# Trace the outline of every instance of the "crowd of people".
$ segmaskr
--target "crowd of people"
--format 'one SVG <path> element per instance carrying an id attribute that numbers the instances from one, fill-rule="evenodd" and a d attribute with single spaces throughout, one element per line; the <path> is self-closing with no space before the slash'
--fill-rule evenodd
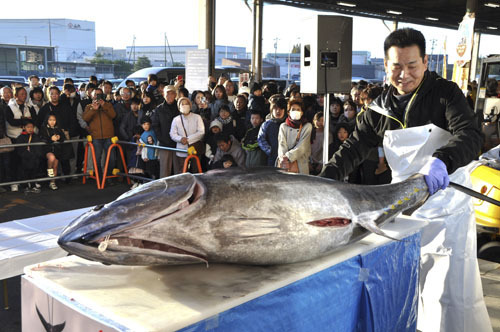
<path id="1" fill-rule="evenodd" d="M 138 143 L 139 146 L 123 145 L 129 173 L 154 179 L 182 173 L 187 153 L 143 146 L 139 143 L 186 150 L 193 145 L 200 159 L 203 171 L 219 168 L 238 167 L 278 166 L 291 172 L 318 175 L 323 165 L 324 117 L 323 108 L 325 99 L 323 95 L 301 94 L 299 86 L 292 84 L 283 92 L 273 80 L 264 85 L 258 83 L 237 85 L 224 74 L 217 79 L 209 77 L 206 91 L 187 91 L 182 78 L 167 82 L 160 81 L 153 73 L 148 79 L 137 86 L 133 80 L 126 80 L 126 86 L 113 92 L 113 85 L 108 81 L 91 76 L 88 82 L 75 86 L 71 78 L 65 78 L 63 90 L 34 75 L 29 77 L 29 87 L 16 86 L 12 87 L 5 86 L 0 89 L 0 138 L 2 142 L 23 143 L 45 142 L 45 145 L 29 145 L 18 147 L 9 152 L 0 149 L 0 183 L 34 179 L 46 176 L 55 177 L 59 174 L 69 175 L 82 172 L 84 153 L 84 142 L 63 143 L 68 140 L 91 136 L 95 152 L 97 171 L 102 175 L 103 164 L 113 136 L 117 136 L 120 140 Z M 363 81 L 353 84 L 350 93 L 331 95 L 329 109 L 329 157 L 333 154 L 354 129 L 356 118 L 382 91 L 381 87 Z M 378 184 L 390 182 L 390 175 L 381 149 L 373 151 L 372 156 L 347 177 L 345 181 L 363 184 Z M 110 170 L 123 167 L 114 151 L 110 156 Z M 41 185 L 35 181 L 26 185 L 25 191 L 39 193 Z M 49 182 L 49 188 L 56 191 L 58 182 L 54 179 Z M 19 191 L 19 184 L 11 184 L 11 191 Z M 189 171 L 198 171 L 192 162 Z"/>

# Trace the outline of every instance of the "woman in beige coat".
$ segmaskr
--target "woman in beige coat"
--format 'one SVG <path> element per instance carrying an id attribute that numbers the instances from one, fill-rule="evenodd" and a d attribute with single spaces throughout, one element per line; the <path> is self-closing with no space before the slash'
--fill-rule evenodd
<path id="1" fill-rule="evenodd" d="M 309 174 L 309 158 L 311 154 L 311 141 L 312 125 L 308 122 L 304 115 L 302 102 L 292 99 L 288 104 L 288 116 L 285 122 L 280 125 L 278 140 L 278 157 L 277 162 L 278 166 L 293 172 L 294 170 L 294 162 L 297 161 L 298 173 L 305 174 Z"/>

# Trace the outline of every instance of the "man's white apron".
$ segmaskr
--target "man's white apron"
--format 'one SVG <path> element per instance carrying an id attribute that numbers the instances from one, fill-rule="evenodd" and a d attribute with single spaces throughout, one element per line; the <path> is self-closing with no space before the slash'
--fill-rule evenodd
<path id="1" fill-rule="evenodd" d="M 473 332 L 492 331 L 491 325 L 484 301 L 480 276 L 476 254 L 476 226 L 471 197 L 449 187 L 444 190 L 440 190 L 428 199 L 423 206 L 414 212 L 412 216 L 428 220 L 429 224 L 422 230 L 419 293 L 419 304 L 417 329 L 424 332 L 440 331 L 459 332 Z M 386 131 L 383 144 L 386 158 L 392 170 L 393 182 L 399 182 L 420 171 L 431 157 L 435 150 L 446 144 L 451 137 L 450 133 L 434 125 L 430 125 L 390 131 Z M 455 171 L 450 177 L 450 181 L 470 187 L 470 173 L 479 163 L 474 162 Z"/>

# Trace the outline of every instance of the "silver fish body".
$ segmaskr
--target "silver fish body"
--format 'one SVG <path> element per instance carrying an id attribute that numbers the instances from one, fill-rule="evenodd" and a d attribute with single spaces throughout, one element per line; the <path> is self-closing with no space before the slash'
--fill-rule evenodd
<path id="1" fill-rule="evenodd" d="M 349 243 L 357 241 L 372 232 L 383 234 L 378 227 L 403 211 L 421 204 L 429 196 L 423 176 L 417 176 L 400 183 L 380 186 L 364 186 L 348 184 L 318 177 L 287 173 L 271 168 L 260 168 L 248 171 L 238 169 L 215 171 L 194 175 L 187 173 L 152 181 L 124 194 L 111 203 L 96 207 L 73 221 L 62 233 L 58 242 L 66 251 L 85 258 L 109 264 L 138 265 L 171 265 L 210 262 L 267 265 L 291 263 L 316 258 L 327 254 Z"/>

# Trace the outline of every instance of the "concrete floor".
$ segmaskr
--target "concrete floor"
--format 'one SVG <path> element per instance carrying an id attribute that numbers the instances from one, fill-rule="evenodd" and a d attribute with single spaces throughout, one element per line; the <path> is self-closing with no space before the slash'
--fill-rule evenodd
<path id="1" fill-rule="evenodd" d="M 483 290 L 484 298 L 490 318 L 491 323 L 494 331 L 496 332 L 500 332 L 500 264 L 479 259 L 479 266 L 481 275 Z"/>

